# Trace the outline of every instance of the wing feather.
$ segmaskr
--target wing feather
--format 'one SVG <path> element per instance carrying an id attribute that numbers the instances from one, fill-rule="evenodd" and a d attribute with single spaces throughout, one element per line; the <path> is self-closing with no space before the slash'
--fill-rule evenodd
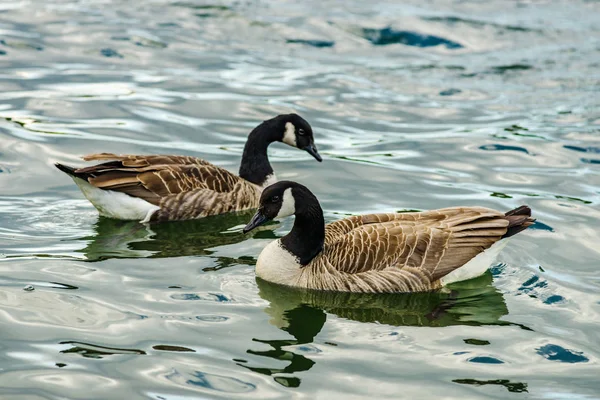
<path id="1" fill-rule="evenodd" d="M 372 276 L 377 274 L 360 274 L 371 271 L 404 270 L 403 278 L 407 286 L 421 286 L 427 281 L 432 284 L 447 274 L 458 268 L 502 238 L 506 234 L 509 223 L 504 214 L 490 209 L 478 207 L 458 207 L 418 213 L 378 214 L 351 217 L 327 225 L 325 245 L 323 255 L 329 264 L 339 272 L 355 275 Z M 379 282 L 382 286 L 387 283 Z"/>
<path id="2" fill-rule="evenodd" d="M 101 189 L 119 191 L 134 197 L 138 197 L 156 205 L 160 205 L 164 198 L 202 189 L 219 193 L 227 193 L 240 189 L 243 185 L 252 186 L 248 182 L 226 170 L 196 157 L 184 156 L 152 155 L 147 156 L 129 155 L 117 155 L 109 153 L 101 153 L 82 157 L 87 161 L 106 161 L 100 164 L 75 170 L 76 175 L 86 177 L 89 183 Z M 198 198 L 206 196 L 191 196 L 190 198 Z"/>

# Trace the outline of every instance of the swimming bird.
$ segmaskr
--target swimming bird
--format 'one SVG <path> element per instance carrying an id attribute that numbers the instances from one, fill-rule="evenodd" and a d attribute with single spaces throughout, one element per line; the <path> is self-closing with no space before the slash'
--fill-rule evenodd
<path id="1" fill-rule="evenodd" d="M 322 208 L 314 194 L 303 185 L 289 181 L 280 181 L 268 187 L 261 193 L 259 209 L 244 229 L 245 233 L 272 219 L 295 215 L 294 227 L 287 235 L 268 244 L 259 255 L 256 265 L 256 275 L 264 280 L 284 285 L 319 290 L 380 293 L 389 292 L 420 292 L 438 289 L 449 283 L 469 279 L 482 274 L 488 269 L 503 239 L 513 236 L 533 224 L 530 207 L 522 206 L 505 213 L 482 207 L 456 207 L 420 212 L 374 214 L 354 216 L 325 225 Z"/>
<path id="2" fill-rule="evenodd" d="M 267 149 L 270 144 L 278 141 L 306 151 L 318 161 L 322 161 L 314 142 L 313 131 L 309 123 L 297 114 L 284 114 L 263 122 L 250 132 L 243 153 L 238 176 L 224 169 L 196 157 L 167 155 L 119 155 L 107 153 L 94 154 L 83 157 L 84 161 L 106 161 L 93 166 L 78 168 L 56 163 L 57 168 L 72 177 L 85 196 L 97 209 L 101 215 L 117 219 L 147 222 L 195 219 L 230 212 L 254 208 L 258 206 L 261 190 L 277 181 L 267 155 Z"/>

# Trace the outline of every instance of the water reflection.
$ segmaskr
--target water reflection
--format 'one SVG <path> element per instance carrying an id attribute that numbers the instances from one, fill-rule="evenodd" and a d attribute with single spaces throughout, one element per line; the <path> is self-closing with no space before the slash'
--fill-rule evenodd
<path id="1" fill-rule="evenodd" d="M 501 320 L 508 312 L 503 295 L 492 286 L 493 275 L 489 272 L 479 278 L 453 285 L 451 290 L 422 293 L 400 294 L 366 294 L 313 291 L 287 287 L 273 284 L 258 278 L 259 295 L 271 304 L 264 310 L 271 318 L 270 322 L 291 335 L 294 339 L 253 339 L 253 341 L 270 345 L 273 349 L 264 351 L 248 350 L 248 354 L 256 355 L 286 362 L 287 366 L 275 368 L 253 366 L 242 360 L 236 360 L 237 364 L 256 372 L 274 377 L 277 382 L 285 386 L 298 386 L 301 380 L 296 377 L 283 377 L 278 374 L 292 374 L 310 369 L 316 362 L 305 356 L 283 348 L 287 346 L 299 345 L 312 343 L 325 324 L 328 314 L 347 319 L 362 322 L 374 322 L 394 326 L 443 327 L 455 325 L 479 326 L 484 325 L 516 325 L 528 330 L 527 327 Z"/>
<path id="2" fill-rule="evenodd" d="M 87 343 L 70 341 L 65 341 L 58 344 L 70 346 L 66 349 L 59 352 L 61 353 L 68 354 L 73 353 L 78 354 L 86 358 L 101 359 L 105 357 L 119 354 L 122 355 L 146 355 L 146 351 L 135 349 L 128 349 L 108 347 Z"/>
<path id="3" fill-rule="evenodd" d="M 452 381 L 459 384 L 473 385 L 475 386 L 492 385 L 496 385 L 503 386 L 510 392 L 515 393 L 519 393 L 528 392 L 528 384 L 521 382 L 513 382 L 507 379 L 486 380 L 468 379 L 456 379 Z"/>
<path id="4" fill-rule="evenodd" d="M 253 216 L 253 210 L 226 214 L 195 220 L 149 225 L 145 225 L 135 221 L 123 221 L 100 217 L 94 227 L 95 235 L 75 239 L 79 241 L 89 241 L 86 247 L 78 251 L 84 254 L 87 260 L 92 262 L 115 258 L 155 258 L 193 256 L 205 256 L 213 253 L 210 249 L 219 246 L 240 242 L 246 238 L 240 228 Z M 238 264 L 252 262 L 251 258 L 242 257 L 234 261 Z M 260 234 L 264 237 L 274 237 L 271 230 Z M 227 264 L 227 260 L 223 258 L 223 262 Z"/>
<path id="5" fill-rule="evenodd" d="M 339 317 L 362 322 L 375 322 L 395 326 L 419 326 L 442 327 L 454 325 L 504 325 L 508 323 L 499 319 L 508 313 L 503 296 L 492 285 L 492 274 L 489 272 L 478 278 L 452 285 L 452 290 L 448 291 L 402 294 L 365 294 L 338 292 L 309 291 L 275 285 L 257 278 L 257 282 L 260 290 L 259 295 L 271 303 L 265 311 L 272 317 L 272 323 L 279 327 L 289 326 L 293 321 L 288 311 L 308 305 Z"/>
<path id="6" fill-rule="evenodd" d="M 250 349 L 246 351 L 249 354 L 270 358 L 288 363 L 282 368 L 258 367 L 251 366 L 241 362 L 237 362 L 237 364 L 255 372 L 266 375 L 273 376 L 275 381 L 287 387 L 298 387 L 300 384 L 300 379 L 296 377 L 282 376 L 278 375 L 283 373 L 290 374 L 309 370 L 316 362 L 302 355 L 284 349 L 282 347 L 312 343 L 316 335 L 320 332 L 324 325 L 326 320 L 326 315 L 324 311 L 318 308 L 304 304 L 300 304 L 295 308 L 283 311 L 281 317 L 288 323 L 284 326 L 279 327 L 294 337 L 294 339 L 268 340 L 256 339 L 255 337 L 252 341 L 267 344 L 273 348 L 265 351 L 259 351 Z"/>

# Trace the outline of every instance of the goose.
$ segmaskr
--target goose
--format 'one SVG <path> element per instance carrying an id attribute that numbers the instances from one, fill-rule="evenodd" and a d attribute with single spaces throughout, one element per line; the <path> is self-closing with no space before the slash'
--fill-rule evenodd
<path id="1" fill-rule="evenodd" d="M 119 155 L 108 153 L 93 154 L 82 157 L 86 161 L 99 161 L 103 163 L 83 168 L 76 168 L 58 163 L 54 165 L 60 170 L 71 176 L 85 196 L 103 216 L 123 220 L 137 220 L 144 223 L 166 221 L 195 219 L 230 212 L 257 208 L 262 189 L 277 181 L 267 155 L 267 149 L 270 144 L 278 141 L 306 151 L 318 161 L 323 161 L 315 145 L 311 126 L 305 119 L 294 113 L 279 116 L 263 122 L 250 132 L 243 153 L 238 176 L 222 168 L 196 157 L 168 155 Z"/>
<path id="2" fill-rule="evenodd" d="M 422 212 L 370 214 L 350 217 L 325 225 L 322 209 L 315 195 L 303 185 L 289 181 L 280 181 L 266 188 L 261 195 L 258 210 L 242 231 L 246 233 L 272 219 L 295 215 L 294 227 L 287 235 L 268 244 L 259 255 L 256 265 L 256 275 L 263 280 L 283 285 L 307 289 L 370 293 L 407 292 L 419 292 L 435 290 L 453 282 L 470 279 L 483 274 L 493 262 L 493 258 L 500 248 L 498 244 L 533 224 L 530 207 L 522 206 L 505 213 L 482 207 L 455 207 Z"/>

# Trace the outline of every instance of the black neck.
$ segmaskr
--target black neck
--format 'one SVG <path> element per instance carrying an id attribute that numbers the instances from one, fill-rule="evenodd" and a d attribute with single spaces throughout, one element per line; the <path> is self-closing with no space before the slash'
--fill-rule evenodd
<path id="1" fill-rule="evenodd" d="M 302 210 L 296 209 L 294 226 L 290 233 L 289 233 L 280 240 L 284 248 L 296 256 L 302 265 L 306 265 L 318 255 L 323 249 L 325 234 L 325 224 L 322 210 L 316 198 L 313 195 L 314 202 L 310 200 L 303 204 Z"/>
<path id="2" fill-rule="evenodd" d="M 244 149 L 239 172 L 239 176 L 257 185 L 262 185 L 268 176 L 274 173 L 268 159 L 267 148 L 273 142 L 280 141 L 282 137 L 284 127 L 274 119 L 262 123 L 250 133 Z"/>

